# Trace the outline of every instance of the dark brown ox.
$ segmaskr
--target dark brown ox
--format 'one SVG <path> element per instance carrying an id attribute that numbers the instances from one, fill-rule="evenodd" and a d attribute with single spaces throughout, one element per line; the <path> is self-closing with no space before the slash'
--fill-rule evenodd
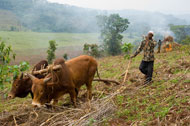
<path id="1" fill-rule="evenodd" d="M 29 74 L 29 76 L 33 82 L 32 89 L 33 95 L 34 93 L 34 98 L 32 104 L 36 106 L 40 106 L 45 104 L 46 103 L 51 103 L 49 102 L 53 100 L 53 104 L 57 103 L 59 98 L 65 94 L 68 93 L 70 94 L 71 100 L 73 102 L 74 106 L 76 106 L 76 102 L 77 92 L 80 88 L 82 85 L 86 84 L 87 88 L 87 99 L 91 99 L 92 97 L 92 82 L 95 74 L 97 70 L 97 63 L 95 59 L 93 57 L 84 55 L 70 60 L 65 63 L 64 59 L 59 59 L 55 60 L 54 65 L 55 66 L 60 66 L 60 68 L 56 70 L 55 71 L 53 66 L 52 71 L 43 79 L 38 79 L 32 75 Z"/>
<path id="2" fill-rule="evenodd" d="M 32 84 L 32 82 L 30 78 L 26 76 L 23 75 L 23 73 L 19 76 L 21 77 L 18 77 L 13 81 L 12 88 L 9 94 L 8 93 L 8 98 L 13 98 L 18 97 L 23 98 L 25 97 L 30 93 L 33 99 L 33 94 L 31 90 Z M 46 68 L 48 66 L 48 62 L 45 60 L 40 61 L 39 63 L 34 66 L 33 71 L 35 70 L 39 70 L 43 68 Z M 41 74 L 38 74 L 34 76 L 40 79 L 45 77 L 45 76 Z"/>
<path id="3" fill-rule="evenodd" d="M 37 64 L 35 65 L 32 71 L 33 74 L 33 71 L 40 70 L 46 68 L 47 68 L 48 64 L 47 60 L 43 60 L 41 61 Z M 40 79 L 46 77 L 42 74 L 35 74 L 35 78 L 36 77 Z"/>

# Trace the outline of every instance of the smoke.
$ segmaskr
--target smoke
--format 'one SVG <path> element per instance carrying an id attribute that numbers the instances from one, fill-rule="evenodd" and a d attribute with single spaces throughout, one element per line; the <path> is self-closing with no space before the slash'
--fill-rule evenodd
<path id="1" fill-rule="evenodd" d="M 146 35 L 148 31 L 152 30 L 153 31 L 155 32 L 155 35 L 157 39 L 162 39 L 166 36 L 170 36 L 168 35 L 174 36 L 173 32 L 170 29 L 170 24 L 178 25 L 182 25 L 186 24 L 186 20 L 179 18 L 174 15 L 165 14 L 157 12 L 140 11 L 134 10 L 123 10 L 119 11 L 112 11 L 112 13 L 118 13 L 122 16 L 129 19 L 130 24 L 129 27 L 126 32 L 132 34 L 130 33 L 134 33 L 138 36 Z"/>

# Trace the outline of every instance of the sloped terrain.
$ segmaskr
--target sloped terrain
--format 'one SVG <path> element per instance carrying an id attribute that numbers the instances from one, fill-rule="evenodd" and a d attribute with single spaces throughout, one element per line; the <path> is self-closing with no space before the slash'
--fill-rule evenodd
<path id="1" fill-rule="evenodd" d="M 21 28 L 20 24 L 21 25 L 19 21 L 17 16 L 13 13 L 11 11 L 5 10 L 1 10 L 0 8 L 0 18 L 1 16 L 0 21 L 0 29 L 1 31 L 5 30 L 8 31 L 6 30 L 11 31 L 15 31 L 21 29 Z"/>
<path id="2" fill-rule="evenodd" d="M 55 106 L 49 106 L 46 108 L 33 108 L 31 105 L 31 98 L 22 99 L 8 100 L 1 98 L 1 104 L 0 125 L 5 126 L 17 125 L 26 126 L 60 126 L 67 125 L 69 126 L 74 125 L 79 126 L 94 125 L 105 126 L 103 125 L 118 126 L 141 126 L 145 125 L 152 126 L 158 125 L 159 126 L 171 126 L 175 125 L 184 126 L 189 126 L 190 124 L 190 63 L 189 47 L 181 47 L 179 50 L 167 53 L 156 54 L 156 58 L 154 66 L 154 82 L 149 85 L 143 85 L 144 77 L 139 71 L 138 68 L 142 58 L 142 56 L 136 57 L 132 62 L 129 71 L 128 81 L 120 85 L 110 84 L 112 85 L 106 85 L 103 83 L 93 83 L 93 98 L 91 103 L 85 101 L 86 88 L 82 87 L 78 100 L 77 108 L 73 108 L 72 105 L 66 106 L 62 106 L 70 101 L 68 96 L 64 96 L 63 100 L 59 102 L 59 105 Z M 102 78 L 110 78 L 122 82 L 123 78 L 122 74 L 127 67 L 128 61 L 124 60 L 123 56 L 117 56 L 113 57 L 109 57 L 98 59 L 99 63 L 99 71 Z M 2 93 L 5 93 L 9 90 L 6 90 Z"/>

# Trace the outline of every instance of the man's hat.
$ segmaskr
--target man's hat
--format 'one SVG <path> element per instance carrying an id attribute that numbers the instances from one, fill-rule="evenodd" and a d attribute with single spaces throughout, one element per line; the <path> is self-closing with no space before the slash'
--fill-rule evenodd
<path id="1" fill-rule="evenodd" d="M 149 31 L 148 34 L 150 34 L 154 35 L 154 32 L 153 31 Z"/>

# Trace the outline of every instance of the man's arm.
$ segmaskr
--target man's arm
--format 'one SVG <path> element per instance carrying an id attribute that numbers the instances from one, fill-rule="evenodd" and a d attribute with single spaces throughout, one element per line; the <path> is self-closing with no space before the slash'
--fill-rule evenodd
<path id="1" fill-rule="evenodd" d="M 144 41 L 142 41 L 140 46 L 138 48 L 134 54 L 134 55 L 131 56 L 131 58 L 136 57 L 143 49 L 145 45 Z"/>

